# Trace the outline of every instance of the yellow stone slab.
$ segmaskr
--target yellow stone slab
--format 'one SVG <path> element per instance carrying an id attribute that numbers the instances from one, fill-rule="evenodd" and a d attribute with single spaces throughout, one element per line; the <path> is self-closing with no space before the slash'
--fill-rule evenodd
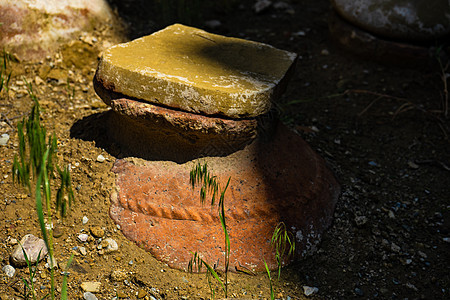
<path id="1" fill-rule="evenodd" d="M 240 39 L 221 36 L 183 25 L 175 24 L 153 34 L 122 44 L 111 47 L 102 54 L 96 75 L 105 87 L 128 96 L 186 111 L 207 114 L 218 114 L 234 118 L 255 117 L 270 110 L 272 100 L 279 95 L 279 85 L 283 80 L 288 70 L 292 70 L 297 54 L 277 49 L 269 45 Z"/>

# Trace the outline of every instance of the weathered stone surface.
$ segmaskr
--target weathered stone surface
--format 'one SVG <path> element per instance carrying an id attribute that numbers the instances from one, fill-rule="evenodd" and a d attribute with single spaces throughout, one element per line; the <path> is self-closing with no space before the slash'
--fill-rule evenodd
<path id="1" fill-rule="evenodd" d="M 324 160 L 320 157 L 298 136 L 280 124 L 273 141 L 263 141 L 258 139 L 244 149 L 225 157 L 207 157 L 199 160 L 207 163 L 213 174 L 217 175 L 222 185 L 231 177 L 230 185 L 225 195 L 226 220 L 231 241 L 230 267 L 232 271 L 245 268 L 256 270 L 264 270 L 264 258 L 272 269 L 277 266 L 270 240 L 275 226 L 282 220 L 293 232 L 297 241 L 297 254 L 301 256 L 314 250 L 321 238 L 323 231 L 329 226 L 340 189 L 332 173 L 326 168 Z M 180 269 L 186 269 L 193 252 L 197 251 L 210 264 L 219 264 L 219 268 L 223 269 L 224 265 L 223 255 L 224 239 L 216 209 L 211 209 L 209 205 L 201 206 L 197 190 L 193 191 L 189 183 L 189 173 L 196 160 L 182 164 L 166 161 L 146 161 L 135 159 L 116 161 L 113 171 L 117 173 L 116 192 L 111 193 L 111 203 L 110 214 L 126 236 L 172 267 Z"/>
<path id="2" fill-rule="evenodd" d="M 429 47 L 414 45 L 377 37 L 370 33 L 355 26 L 344 19 L 336 13 L 331 12 L 329 20 L 329 27 L 331 35 L 336 42 L 342 46 L 345 50 L 363 57 L 367 59 L 378 61 L 392 65 L 392 64 L 411 67 L 424 67 L 435 61 L 435 57 L 430 57 Z"/>
<path id="3" fill-rule="evenodd" d="M 339 14 L 352 23 L 372 33 L 385 37 L 396 39 L 414 41 L 425 41 L 443 37 L 450 34 L 450 3 L 446 0 L 439 0 L 435 1 L 423 0 L 408 1 L 404 0 L 331 0 L 335 9 Z"/>
<path id="4" fill-rule="evenodd" d="M 37 261 L 39 255 L 39 260 L 42 260 L 48 253 L 44 240 L 37 237 L 31 234 L 28 234 L 23 237 L 19 243 L 14 249 L 10 256 L 10 260 L 13 265 L 17 267 L 22 267 L 27 265 L 23 252 L 22 247 L 25 251 L 28 259 L 30 263 L 34 265 Z"/>
<path id="5" fill-rule="evenodd" d="M 254 117 L 269 111 L 272 101 L 282 93 L 289 75 L 293 72 L 297 54 L 280 50 L 265 44 L 217 35 L 179 24 L 175 24 L 155 33 L 124 44 L 114 46 L 104 52 L 98 66 L 96 78 L 106 89 L 132 97 L 186 111 L 211 115 L 218 114 L 234 118 Z"/>
<path id="6" fill-rule="evenodd" d="M 63 42 L 74 38 L 82 32 L 88 32 L 93 30 L 95 26 L 100 27 L 101 24 L 116 24 L 113 13 L 105 0 L 0 0 L 0 18 L 2 25 L 0 28 L 0 46 L 8 51 L 15 53 L 20 59 L 27 60 L 41 59 L 56 50 Z"/>

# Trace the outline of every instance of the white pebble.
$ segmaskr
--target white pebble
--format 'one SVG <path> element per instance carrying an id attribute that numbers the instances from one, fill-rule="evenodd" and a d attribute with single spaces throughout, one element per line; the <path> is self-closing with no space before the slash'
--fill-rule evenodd
<path id="1" fill-rule="evenodd" d="M 5 146 L 9 140 L 10 137 L 9 134 L 4 133 L 4 135 L 3 133 L 0 137 L 0 144 L 1 146 Z"/>
<path id="2" fill-rule="evenodd" d="M 96 300 L 98 299 L 95 295 L 90 292 L 86 292 L 83 294 L 83 298 L 86 300 Z"/>
<path id="3" fill-rule="evenodd" d="M 104 162 L 105 161 L 105 157 L 104 156 L 100 154 L 101 155 L 98 155 L 96 160 L 98 161 L 96 162 Z"/>
<path id="4" fill-rule="evenodd" d="M 318 288 L 317 287 L 303 286 L 304 293 L 307 297 L 308 296 L 312 295 L 318 292 Z"/>
<path id="5" fill-rule="evenodd" d="M 83 233 L 79 235 L 78 235 L 77 239 L 81 242 L 86 242 L 88 239 L 89 235 L 84 233 Z"/>
<path id="6" fill-rule="evenodd" d="M 15 268 L 13 266 L 9 265 L 5 265 L 2 269 L 5 274 L 9 277 L 12 278 L 14 276 L 15 272 Z"/>
<path id="7" fill-rule="evenodd" d="M 78 248 L 80 253 L 84 256 L 87 255 L 87 251 L 85 247 L 80 247 Z"/>
<path id="8" fill-rule="evenodd" d="M 82 223 L 83 225 L 87 223 L 89 220 L 86 216 L 83 216 L 82 221 Z"/>
<path id="9" fill-rule="evenodd" d="M 100 244 L 105 251 L 105 253 L 108 253 L 113 252 L 118 250 L 118 245 L 116 241 L 114 239 L 110 238 L 105 238 Z"/>

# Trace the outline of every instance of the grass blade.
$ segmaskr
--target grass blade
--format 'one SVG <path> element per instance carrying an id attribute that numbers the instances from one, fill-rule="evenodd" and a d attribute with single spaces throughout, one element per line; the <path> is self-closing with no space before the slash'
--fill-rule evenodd
<path id="1" fill-rule="evenodd" d="M 61 293 L 61 300 L 66 300 L 68 299 L 67 292 L 67 280 L 68 274 L 67 270 L 69 269 L 73 259 L 74 255 L 72 254 L 66 266 L 64 273 L 62 286 Z"/>

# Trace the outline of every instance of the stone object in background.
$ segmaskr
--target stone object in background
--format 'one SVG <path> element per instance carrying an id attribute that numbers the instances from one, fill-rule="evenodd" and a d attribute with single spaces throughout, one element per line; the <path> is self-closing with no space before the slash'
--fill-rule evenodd
<path id="1" fill-rule="evenodd" d="M 59 48 L 61 44 L 75 38 L 84 33 L 108 27 L 107 24 L 112 25 L 110 30 L 117 30 L 121 27 L 116 19 L 106 0 L 0 0 L 0 20 L 2 24 L 0 27 L 0 47 L 15 54 L 21 60 L 40 60 L 51 54 Z"/>
<path id="2" fill-rule="evenodd" d="M 331 12 L 329 20 L 329 29 L 332 37 L 342 48 L 351 53 L 367 59 L 382 62 L 390 65 L 394 65 L 410 67 L 421 67 L 426 66 L 435 61 L 434 57 L 430 56 L 430 49 L 425 46 L 416 45 L 380 38 L 364 30 L 353 25 L 341 17 L 335 12 Z"/>
<path id="3" fill-rule="evenodd" d="M 22 248 L 24 249 L 27 255 L 29 261 L 33 266 L 37 261 L 39 255 L 39 260 L 42 260 L 48 253 L 44 240 L 37 237 L 31 234 L 26 234 L 16 246 L 11 254 L 10 259 L 12 265 L 18 267 L 22 267 L 27 265 L 23 252 Z"/>
<path id="4" fill-rule="evenodd" d="M 315 251 L 324 231 L 331 223 L 340 188 L 333 175 L 326 165 L 324 160 L 310 148 L 306 142 L 280 123 L 273 139 L 269 141 L 258 139 L 244 149 L 223 157 L 206 157 L 181 164 L 169 161 L 147 161 L 136 159 L 120 159 L 115 162 L 113 170 L 117 175 L 116 184 L 116 191 L 111 194 L 110 216 L 119 225 L 125 236 L 153 254 L 157 259 L 167 263 L 170 267 L 186 270 L 193 252 L 197 251 L 205 261 L 212 265 L 219 262 L 218 268 L 224 270 L 223 259 L 224 235 L 216 209 L 211 209 L 209 202 L 202 206 L 199 197 L 199 188 L 193 191 L 189 181 L 189 173 L 196 162 L 207 163 L 211 173 L 218 176 L 218 180 L 223 187 L 229 176 L 231 180 L 225 195 L 226 220 L 231 243 L 230 270 L 235 271 L 247 268 L 258 271 L 264 271 L 264 258 L 272 270 L 278 266 L 270 242 L 274 229 L 282 220 L 295 236 L 297 254 L 302 257 Z"/>
<path id="5" fill-rule="evenodd" d="M 436 1 L 422 0 L 407 1 L 403 0 L 331 0 L 332 5 L 339 15 L 351 23 L 373 34 L 389 39 L 393 39 L 412 42 L 423 41 L 430 41 L 444 37 L 450 34 L 450 2 L 447 0 L 434 0 Z"/>
<path id="6" fill-rule="evenodd" d="M 203 115 L 219 115 L 232 118 L 243 118 L 254 117 L 269 112 L 272 103 L 283 91 L 288 77 L 293 71 L 297 55 L 287 51 L 280 50 L 268 45 L 251 41 L 212 34 L 196 28 L 175 24 L 152 34 L 127 43 L 114 46 L 103 52 L 96 74 L 96 79 L 105 89 L 122 94 L 129 98 L 135 98 L 152 103 Z"/>

